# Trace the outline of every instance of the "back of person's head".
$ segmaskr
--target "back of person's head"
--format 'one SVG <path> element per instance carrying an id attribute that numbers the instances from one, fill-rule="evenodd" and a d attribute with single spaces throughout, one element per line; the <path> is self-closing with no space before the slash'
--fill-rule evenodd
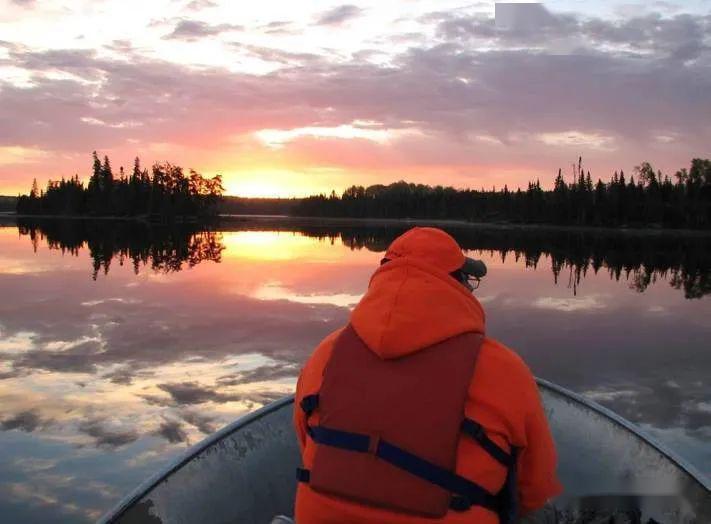
<path id="1" fill-rule="evenodd" d="M 479 281 L 486 273 L 487 269 L 484 262 L 464 256 L 460 246 L 453 237 L 441 229 L 429 227 L 415 227 L 396 238 L 390 245 L 381 264 L 397 259 L 406 258 L 413 259 L 447 273 L 471 291 L 476 287 L 470 282 Z"/>
<path id="2" fill-rule="evenodd" d="M 384 260 L 392 260 L 407 257 L 427 264 L 447 273 L 460 269 L 465 262 L 465 258 L 460 247 L 452 236 L 440 229 L 429 227 L 415 227 L 396 238 L 387 249 Z"/>

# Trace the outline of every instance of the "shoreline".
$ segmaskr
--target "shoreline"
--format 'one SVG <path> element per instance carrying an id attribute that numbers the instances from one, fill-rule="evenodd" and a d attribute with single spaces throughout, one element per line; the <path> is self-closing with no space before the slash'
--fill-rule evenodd
<path id="1" fill-rule="evenodd" d="M 529 224 L 494 222 L 472 222 L 461 220 L 390 218 L 311 217 L 303 217 L 283 215 L 220 215 L 220 224 L 248 224 L 314 226 L 373 227 L 404 226 L 428 226 L 469 229 L 511 231 L 513 230 L 557 233 L 578 232 L 608 235 L 618 235 L 660 237 L 670 236 L 711 237 L 711 230 L 702 230 L 657 228 L 605 227 L 546 224 Z"/>
<path id="2" fill-rule="evenodd" d="M 224 225 L 307 226 L 377 227 L 404 226 L 430 226 L 460 229 L 469 229 L 563 233 L 567 232 L 630 236 L 655 237 L 682 236 L 687 237 L 711 237 L 711 230 L 700 230 L 642 227 L 604 227 L 571 225 L 489 222 L 472 222 L 460 220 L 393 218 L 310 217 L 282 215 L 227 214 L 220 214 L 212 221 L 191 220 L 174 222 L 175 225 Z M 171 224 L 151 222 L 144 217 L 98 217 L 59 215 L 19 215 L 12 213 L 0 213 L 0 226 L 15 224 L 18 218 L 45 220 L 88 220 L 138 222 L 148 225 L 163 226 Z"/>

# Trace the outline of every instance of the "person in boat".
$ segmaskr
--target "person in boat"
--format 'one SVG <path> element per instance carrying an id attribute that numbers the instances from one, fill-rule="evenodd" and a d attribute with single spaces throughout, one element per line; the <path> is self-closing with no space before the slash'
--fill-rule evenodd
<path id="1" fill-rule="evenodd" d="M 484 310 L 472 292 L 471 280 L 483 276 L 487 269 L 482 262 L 465 257 L 455 240 L 441 229 L 415 227 L 393 241 L 371 279 L 366 293 L 352 311 L 348 325 L 322 340 L 304 367 L 297 383 L 294 421 L 302 455 L 294 519 L 299 524 L 376 522 L 381 523 L 482 523 L 511 522 L 542 507 L 562 490 L 556 475 L 556 452 L 534 378 L 524 361 L 506 346 L 486 336 Z"/>

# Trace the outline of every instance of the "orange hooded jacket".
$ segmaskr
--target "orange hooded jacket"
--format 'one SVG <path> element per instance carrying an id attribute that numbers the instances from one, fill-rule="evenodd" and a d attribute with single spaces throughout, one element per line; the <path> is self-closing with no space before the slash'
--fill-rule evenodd
<path id="1" fill-rule="evenodd" d="M 384 360 L 402 357 L 464 332 L 485 333 L 484 311 L 475 297 L 449 274 L 463 265 L 464 255 L 454 239 L 442 230 L 431 228 L 414 228 L 396 239 L 385 254 L 390 261 L 375 272 L 366 293 L 352 312 L 351 323 L 356 332 L 371 350 Z M 503 345 L 485 337 L 469 388 L 464 414 L 483 425 L 489 437 L 507 451 L 510 443 L 520 449 L 518 464 L 518 487 L 520 508 L 524 514 L 537 509 L 562 490 L 556 476 L 556 452 L 533 376 L 521 358 Z M 449 512 L 441 519 L 420 518 L 363 505 L 319 493 L 300 482 L 298 489 L 295 515 L 297 524 L 355 523 L 463 523 L 497 524 L 497 514 L 480 507 L 474 507 L 465 512 Z M 505 482 L 506 470 L 471 439 L 464 437 L 458 443 L 456 473 L 472 480 L 496 494 Z M 304 396 L 319 392 L 323 375 L 339 330 L 323 340 L 304 367 L 298 380 L 295 406 Z M 301 449 L 304 468 L 311 469 L 316 446 L 306 434 L 306 419 L 301 409 L 294 409 L 294 422 Z M 310 417 L 310 424 L 318 425 L 318 409 Z"/>

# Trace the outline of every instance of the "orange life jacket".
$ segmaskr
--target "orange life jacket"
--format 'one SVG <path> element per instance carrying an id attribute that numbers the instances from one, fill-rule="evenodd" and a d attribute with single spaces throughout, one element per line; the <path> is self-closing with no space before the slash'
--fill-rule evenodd
<path id="1" fill-rule="evenodd" d="M 307 417 L 318 408 L 319 424 L 307 428 L 308 435 L 317 445 L 311 470 L 299 469 L 298 478 L 316 491 L 372 506 L 412 515 L 441 518 L 448 510 L 465 511 L 477 504 L 499 513 L 501 522 L 511 522 L 516 516 L 515 477 L 516 449 L 510 454 L 488 438 L 481 425 L 464 416 L 464 407 L 483 336 L 474 332 L 463 333 L 397 359 L 382 359 L 372 352 L 349 324 L 335 341 L 332 355 L 326 367 L 320 391 L 302 398 L 301 406 Z M 458 440 L 462 432 L 472 438 L 508 470 L 507 481 L 499 493 L 491 493 L 474 482 L 455 473 Z"/>

